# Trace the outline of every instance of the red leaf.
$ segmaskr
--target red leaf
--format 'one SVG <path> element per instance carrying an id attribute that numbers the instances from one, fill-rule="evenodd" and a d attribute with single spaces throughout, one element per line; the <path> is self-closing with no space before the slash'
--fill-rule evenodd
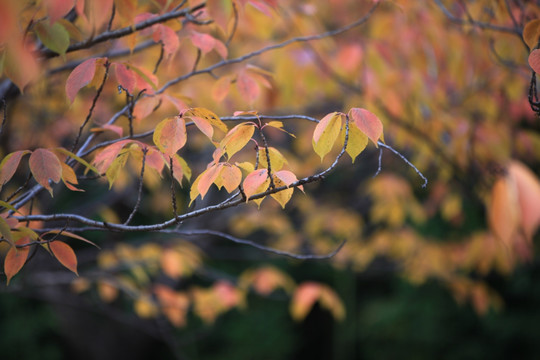
<path id="1" fill-rule="evenodd" d="M 51 25 L 59 19 L 63 17 L 73 8 L 75 1 L 73 0 L 46 0 L 45 3 L 47 8 L 47 12 L 49 16 L 49 21 Z"/>
<path id="2" fill-rule="evenodd" d="M 349 116 L 359 129 L 363 132 L 372 140 L 376 147 L 378 146 L 377 143 L 383 132 L 383 126 L 381 122 L 377 116 L 365 109 L 359 108 L 352 108 L 349 112 Z"/>
<path id="3" fill-rule="evenodd" d="M 530 66 L 536 73 L 540 73 L 540 49 L 534 49 L 530 54 L 528 60 Z"/>
<path id="4" fill-rule="evenodd" d="M 167 58 L 171 57 L 178 49 L 180 45 L 180 42 L 178 37 L 174 30 L 167 26 L 163 25 L 159 25 L 157 31 L 159 38 L 163 44 L 164 53 Z"/>
<path id="5" fill-rule="evenodd" d="M 70 74 L 66 82 L 66 93 L 71 102 L 72 103 L 79 90 L 90 83 L 94 76 L 96 68 L 96 62 L 99 58 L 91 58 L 78 65 Z"/>
<path id="6" fill-rule="evenodd" d="M 9 154 L 4 158 L 0 164 L 0 190 L 4 184 L 8 182 L 12 177 L 17 169 L 19 164 L 22 157 L 31 152 L 27 150 L 17 151 Z"/>
<path id="7" fill-rule="evenodd" d="M 134 73 L 123 64 L 119 63 L 114 63 L 115 67 L 115 72 L 116 78 L 119 84 L 126 89 L 127 89 L 130 94 L 134 94 L 133 93 L 136 83 L 136 77 Z"/>
<path id="8" fill-rule="evenodd" d="M 215 45 L 216 39 L 211 36 L 211 35 L 194 31 L 192 31 L 190 38 L 194 46 L 201 50 L 203 54 L 206 54 L 212 50 L 213 50 Z"/>
<path id="9" fill-rule="evenodd" d="M 75 254 L 72 248 L 67 244 L 61 241 L 52 241 L 48 245 L 52 253 L 59 262 L 68 269 L 78 275 L 77 270 L 77 259 Z"/>
<path id="10" fill-rule="evenodd" d="M 9 285 L 11 278 L 19 272 L 24 265 L 27 259 L 30 247 L 17 248 L 14 246 L 12 246 L 7 253 L 4 262 L 4 272 L 7 278 L 7 285 Z M 30 241 L 30 237 L 23 237 L 16 241 L 16 245 L 20 245 L 28 243 Z"/>
<path id="11" fill-rule="evenodd" d="M 49 191 L 52 197 L 52 189 L 49 183 L 51 179 L 54 183 L 58 183 L 61 179 L 62 175 L 62 166 L 57 156 L 49 150 L 40 148 L 35 150 L 30 156 L 29 163 L 30 169 L 34 177 L 39 184 Z"/>
<path id="12" fill-rule="evenodd" d="M 260 88 L 256 81 L 249 75 L 248 75 L 246 71 L 241 71 L 238 75 L 236 85 L 241 95 L 245 101 L 251 104 L 259 97 L 260 93 Z"/>

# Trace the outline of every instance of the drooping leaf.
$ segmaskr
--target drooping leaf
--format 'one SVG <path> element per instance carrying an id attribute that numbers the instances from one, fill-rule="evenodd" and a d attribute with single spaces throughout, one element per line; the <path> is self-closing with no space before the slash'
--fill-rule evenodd
<path id="1" fill-rule="evenodd" d="M 202 199 L 203 199 L 210 187 L 214 182 L 220 173 L 223 166 L 223 162 L 218 164 L 213 164 L 202 173 L 201 174 L 198 179 L 199 180 L 197 186 L 198 191 Z"/>
<path id="2" fill-rule="evenodd" d="M 242 179 L 242 172 L 237 166 L 228 164 L 226 162 L 222 168 L 221 172 L 218 177 L 222 179 L 222 183 L 226 190 L 230 193 L 236 190 L 240 184 Z"/>
<path id="3" fill-rule="evenodd" d="M 526 43 L 529 47 L 531 49 L 535 48 L 537 46 L 540 34 L 540 19 L 535 19 L 530 21 L 526 24 L 525 25 L 523 29 L 523 38 Z"/>
<path id="4" fill-rule="evenodd" d="M 255 290 L 257 292 L 262 295 L 267 296 L 277 289 L 280 288 L 284 289 L 287 293 L 291 293 L 295 286 L 294 280 L 284 272 L 272 266 L 265 266 L 255 270 L 248 270 L 243 273 L 242 274 L 239 279 L 239 287 L 244 288 L 251 285 Z"/>
<path id="5" fill-rule="evenodd" d="M 67 15 L 69 11 L 73 8 L 75 1 L 73 0 L 44 0 L 49 18 L 50 24 L 54 24 L 58 20 Z"/>
<path id="6" fill-rule="evenodd" d="M 368 138 L 372 140 L 376 147 L 378 147 L 377 141 L 381 138 L 383 131 L 383 127 L 382 123 L 377 116 L 365 109 L 359 108 L 352 108 L 349 112 L 349 116 L 351 121 L 355 123 L 359 130 L 366 134 Z"/>
<path id="7" fill-rule="evenodd" d="M 23 150 L 21 151 L 17 151 L 9 154 L 3 158 L 0 164 L 0 190 L 2 189 L 3 185 L 7 183 L 12 177 L 17 169 L 21 159 L 25 155 L 31 153 L 29 150 Z"/>
<path id="8" fill-rule="evenodd" d="M 49 49 L 61 55 L 65 55 L 66 51 L 69 46 L 69 34 L 65 28 L 58 22 L 56 22 L 52 25 L 45 21 L 37 23 L 35 27 L 36 32 L 41 42 Z"/>
<path id="9" fill-rule="evenodd" d="M 56 259 L 65 267 L 71 271 L 78 275 L 77 268 L 77 258 L 73 250 L 67 243 L 60 241 L 53 241 L 48 244 L 49 248 Z"/>
<path id="10" fill-rule="evenodd" d="M 540 73 L 540 49 L 534 49 L 530 54 L 528 60 L 530 66 L 536 73 Z"/>
<path id="11" fill-rule="evenodd" d="M 489 210 L 489 220 L 490 228 L 496 236 L 506 244 L 510 243 L 517 230 L 519 218 L 519 208 L 517 196 L 516 185 L 511 177 L 500 177 L 495 183 L 491 192 L 491 202 Z"/>
<path id="12" fill-rule="evenodd" d="M 325 116 L 317 125 L 314 131 L 313 138 L 313 146 L 316 153 L 321 157 L 321 162 L 325 155 L 329 153 L 333 146 L 340 132 L 342 120 L 342 114 L 337 112 L 333 112 Z"/>
<path id="13" fill-rule="evenodd" d="M 9 285 L 10 280 L 21 270 L 27 260 L 30 247 L 28 246 L 18 248 L 15 246 L 11 246 L 6 255 L 4 262 L 4 272 L 7 278 L 7 285 Z M 27 237 L 22 237 L 16 241 L 16 245 L 21 245 L 29 243 L 30 239 Z"/>
<path id="14" fill-rule="evenodd" d="M 181 187 L 182 185 L 182 180 L 184 176 L 189 182 L 190 178 L 191 180 L 192 172 L 186 161 L 180 156 L 176 154 L 173 157 L 173 164 L 174 176 Z"/>
<path id="15" fill-rule="evenodd" d="M 367 135 L 360 130 L 354 122 L 350 122 L 349 125 L 348 141 L 346 151 L 350 156 L 353 163 L 358 155 L 365 149 L 368 143 L 368 139 Z M 345 136 L 345 128 L 343 128 L 342 132 L 343 140 Z"/>
<path id="16" fill-rule="evenodd" d="M 130 149 L 126 148 L 121 150 L 117 157 L 113 160 L 111 164 L 108 168 L 105 173 L 109 183 L 109 189 L 111 188 L 118 177 L 121 171 L 124 167 L 126 163 L 130 153 Z"/>
<path id="17" fill-rule="evenodd" d="M 178 37 L 174 30 L 167 26 L 160 23 L 154 33 L 154 40 L 159 39 L 163 44 L 164 54 L 166 59 L 174 55 L 180 46 L 180 42 Z"/>
<path id="18" fill-rule="evenodd" d="M 31 51 L 31 47 L 16 39 L 14 39 L 7 44 L 3 58 L 3 69 L 4 73 L 20 90 L 22 94 L 26 86 L 38 77 L 40 69 L 35 53 Z"/>
<path id="19" fill-rule="evenodd" d="M 227 56 L 227 49 L 223 43 L 219 40 L 206 33 L 201 33 L 196 31 L 192 31 L 190 37 L 192 43 L 196 47 L 205 55 L 214 49 L 221 55 L 221 57 L 225 59 Z"/>
<path id="20" fill-rule="evenodd" d="M 11 244 L 13 244 L 13 238 L 10 225 L 3 216 L 0 216 L 0 234 Z"/>
<path id="21" fill-rule="evenodd" d="M 259 85 L 247 71 L 242 70 L 238 74 L 236 84 L 238 90 L 242 97 L 247 103 L 252 104 L 260 95 L 261 90 Z"/>
<path id="22" fill-rule="evenodd" d="M 133 140 L 121 140 L 110 145 L 104 148 L 101 152 L 97 154 L 92 162 L 95 166 L 99 174 L 106 172 L 118 155 L 124 146 Z"/>
<path id="23" fill-rule="evenodd" d="M 335 292 L 327 286 L 319 283 L 311 282 L 306 282 L 299 285 L 294 293 L 290 308 L 291 314 L 294 320 L 299 321 L 303 320 L 308 314 L 317 300 L 322 307 L 330 311 L 336 320 L 342 320 L 345 315 L 345 309 L 343 304 Z"/>
<path id="24" fill-rule="evenodd" d="M 161 102 L 161 97 L 157 96 L 148 96 L 140 99 L 136 104 L 134 109 L 133 114 L 137 122 L 139 122 L 143 119 L 150 115 L 154 110 Z"/>
<path id="25" fill-rule="evenodd" d="M 92 58 L 83 62 L 76 67 L 74 69 L 70 74 L 66 82 L 66 94 L 72 104 L 79 90 L 90 83 L 94 77 L 96 70 L 96 62 L 99 58 Z"/>
<path id="26" fill-rule="evenodd" d="M 270 160 L 270 165 L 273 172 L 280 171 L 287 162 L 287 161 L 284 157 L 276 148 L 272 147 L 268 147 L 268 151 Z M 266 150 L 265 148 L 259 148 L 259 166 L 263 168 L 268 168 L 268 164 Z"/>
<path id="27" fill-rule="evenodd" d="M 158 78 L 153 74 L 149 71 L 143 68 L 140 68 L 130 64 L 130 69 L 134 71 L 136 75 L 137 81 L 137 86 L 141 91 L 145 89 L 147 94 L 153 94 L 157 90 L 158 82 Z"/>
<path id="28" fill-rule="evenodd" d="M 32 175 L 39 184 L 49 191 L 52 197 L 53 193 L 52 188 L 49 183 L 49 180 L 57 184 L 61 180 L 62 174 L 62 166 L 57 156 L 49 150 L 41 148 L 33 151 L 31 155 L 30 154 L 29 164 Z"/>
<path id="29" fill-rule="evenodd" d="M 211 140 L 212 140 L 213 134 L 213 128 L 211 124 L 205 119 L 200 117 L 194 116 L 190 117 L 190 118 L 200 131 L 204 134 Z"/>
<path id="30" fill-rule="evenodd" d="M 508 170 L 509 174 L 514 180 L 516 185 L 518 202 L 520 211 L 520 221 L 525 235 L 528 240 L 532 240 L 534 234 L 540 225 L 540 181 L 531 170 L 526 167 L 520 162 L 515 161 L 510 164 Z"/>
<path id="31" fill-rule="evenodd" d="M 136 78 L 135 74 L 122 63 L 115 62 L 113 64 L 117 81 L 123 87 L 128 90 L 129 93 L 133 95 L 136 83 Z"/>
<path id="32" fill-rule="evenodd" d="M 232 14 L 232 2 L 227 0 L 208 0 L 206 3 L 206 8 L 209 15 L 224 33 L 227 34 L 228 32 L 228 23 L 231 18 Z"/>
<path id="33" fill-rule="evenodd" d="M 84 166 L 88 170 L 92 170 L 95 174 L 100 174 L 99 170 L 95 167 L 93 166 L 83 159 L 69 151 L 63 148 L 59 147 L 60 148 L 55 148 L 55 151 L 59 152 L 65 155 L 70 157 L 78 162 Z"/>
<path id="34" fill-rule="evenodd" d="M 212 98 L 217 102 L 221 102 L 225 99 L 229 92 L 233 79 L 233 77 L 229 75 L 225 76 L 223 76 L 218 79 L 214 84 L 212 87 Z"/>
<path id="35" fill-rule="evenodd" d="M 211 111 L 204 108 L 191 108 L 187 110 L 181 115 L 185 118 L 198 117 L 204 119 L 210 123 L 213 127 L 218 129 L 227 134 L 228 129 L 225 123 L 224 124 L 217 115 Z"/>
<path id="36" fill-rule="evenodd" d="M 77 234 L 64 230 L 51 230 L 42 234 L 42 236 L 45 236 L 50 234 L 54 234 L 54 235 L 58 234 L 85 242 L 99 249 L 101 248 L 93 242 Z"/>
<path id="37" fill-rule="evenodd" d="M 295 138 L 297 137 L 293 134 L 287 131 L 283 128 L 283 123 L 280 121 L 271 121 L 267 123 L 266 122 L 265 126 L 269 126 L 279 130 L 286 133 L 292 137 Z"/>
<path id="38" fill-rule="evenodd" d="M 229 131 L 220 143 L 220 147 L 224 149 L 229 158 L 229 159 L 235 154 L 243 148 L 250 140 L 253 135 L 255 128 L 253 124 L 247 123 L 241 123 L 236 126 Z"/>
<path id="39" fill-rule="evenodd" d="M 274 199 L 284 208 L 293 195 L 294 189 L 295 188 L 292 188 L 284 190 L 274 193 L 273 192 L 270 196 Z M 277 188 L 288 185 L 281 179 L 278 176 L 274 175 L 273 178 L 274 186 Z"/>
<path id="40" fill-rule="evenodd" d="M 183 118 L 179 116 L 169 118 L 165 119 L 156 126 L 153 137 L 153 141 L 160 151 L 169 156 L 173 155 L 185 145 L 187 138 L 185 122 Z"/>
<path id="41" fill-rule="evenodd" d="M 79 191 L 84 192 L 84 190 L 77 188 L 75 185 L 79 184 L 78 183 L 77 177 L 74 171 L 70 166 L 65 163 L 61 163 L 62 169 L 62 180 L 67 188 L 73 191 Z"/>
<path id="42" fill-rule="evenodd" d="M 7 202 L 5 201 L 0 200 L 0 207 L 3 207 L 10 210 L 15 212 L 20 213 L 16 208 Z"/>
<path id="43" fill-rule="evenodd" d="M 247 175 L 243 183 L 243 189 L 246 196 L 246 202 L 253 195 L 259 192 L 262 185 L 269 182 L 267 169 L 258 169 Z M 267 190 L 265 188 L 263 191 Z"/>

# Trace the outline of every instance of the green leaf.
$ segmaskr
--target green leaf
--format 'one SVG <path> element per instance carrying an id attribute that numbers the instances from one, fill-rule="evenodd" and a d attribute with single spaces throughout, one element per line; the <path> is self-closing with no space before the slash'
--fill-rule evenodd
<path id="1" fill-rule="evenodd" d="M 69 38 L 69 34 L 67 31 L 60 23 L 56 22 L 51 26 L 47 21 L 43 21 L 36 24 L 35 28 L 39 39 L 46 47 L 55 52 L 61 55 L 65 55 L 66 51 L 69 46 L 70 41 Z"/>

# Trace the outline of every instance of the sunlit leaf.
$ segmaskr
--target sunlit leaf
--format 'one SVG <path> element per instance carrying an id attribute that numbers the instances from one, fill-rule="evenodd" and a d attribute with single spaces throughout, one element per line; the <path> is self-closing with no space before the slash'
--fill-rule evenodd
<path id="1" fill-rule="evenodd" d="M 349 125 L 348 142 L 347 146 L 346 151 L 350 156 L 353 163 L 358 155 L 365 149 L 368 143 L 368 138 L 366 134 L 360 130 L 354 122 L 350 122 Z M 345 135 L 345 129 L 342 130 L 343 138 Z"/>
<path id="2" fill-rule="evenodd" d="M 327 115 L 318 123 L 315 129 L 313 136 L 313 146 L 316 153 L 321 157 L 321 162 L 325 155 L 329 153 L 333 146 L 340 132 L 342 115 L 343 114 L 335 112 Z"/>
<path id="3" fill-rule="evenodd" d="M 223 162 L 218 164 L 214 164 L 204 171 L 198 178 L 197 188 L 199 193 L 203 199 L 210 187 L 214 182 L 219 175 L 223 166 Z"/>
<path id="4" fill-rule="evenodd" d="M 262 185 L 263 185 L 267 182 L 269 182 L 267 169 L 258 169 L 247 175 L 243 183 L 243 189 L 246 196 L 246 201 L 253 195 L 259 192 Z M 265 191 L 266 189 L 262 190 Z"/>
<path id="5" fill-rule="evenodd" d="M 185 145 L 187 138 L 185 122 L 183 118 L 179 116 L 169 118 L 165 119 L 156 126 L 153 137 L 153 141 L 160 151 L 169 156 L 173 155 Z"/>
<path id="6" fill-rule="evenodd" d="M 230 160 L 230 158 L 244 147 L 250 140 L 253 135 L 255 129 L 253 124 L 245 123 L 241 123 L 236 126 L 229 131 L 220 143 L 220 147 L 224 149 Z"/>
<path id="7" fill-rule="evenodd" d="M 234 165 L 224 164 L 224 165 L 219 176 L 222 180 L 221 182 L 227 191 L 230 193 L 237 189 L 240 184 L 242 180 L 242 174 L 240 169 Z"/>
<path id="8" fill-rule="evenodd" d="M 383 131 L 383 127 L 382 123 L 377 116 L 365 109 L 359 108 L 352 108 L 349 112 L 349 116 L 351 121 L 364 133 L 372 140 L 376 147 L 378 147 L 377 141 L 381 138 Z"/>

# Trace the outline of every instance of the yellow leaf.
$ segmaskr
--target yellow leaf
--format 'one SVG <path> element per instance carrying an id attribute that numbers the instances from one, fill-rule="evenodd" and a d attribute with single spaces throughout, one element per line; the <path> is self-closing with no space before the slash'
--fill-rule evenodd
<path id="1" fill-rule="evenodd" d="M 241 123 L 230 130 L 220 143 L 220 147 L 228 154 L 229 159 L 236 153 L 242 149 L 249 141 L 253 135 L 255 128 L 253 124 L 247 123 Z"/>
<path id="2" fill-rule="evenodd" d="M 327 115 L 318 123 L 315 129 L 313 136 L 313 147 L 316 153 L 320 156 L 322 161 L 325 155 L 329 153 L 333 146 L 340 132 L 342 120 L 342 113 L 335 112 Z"/>

